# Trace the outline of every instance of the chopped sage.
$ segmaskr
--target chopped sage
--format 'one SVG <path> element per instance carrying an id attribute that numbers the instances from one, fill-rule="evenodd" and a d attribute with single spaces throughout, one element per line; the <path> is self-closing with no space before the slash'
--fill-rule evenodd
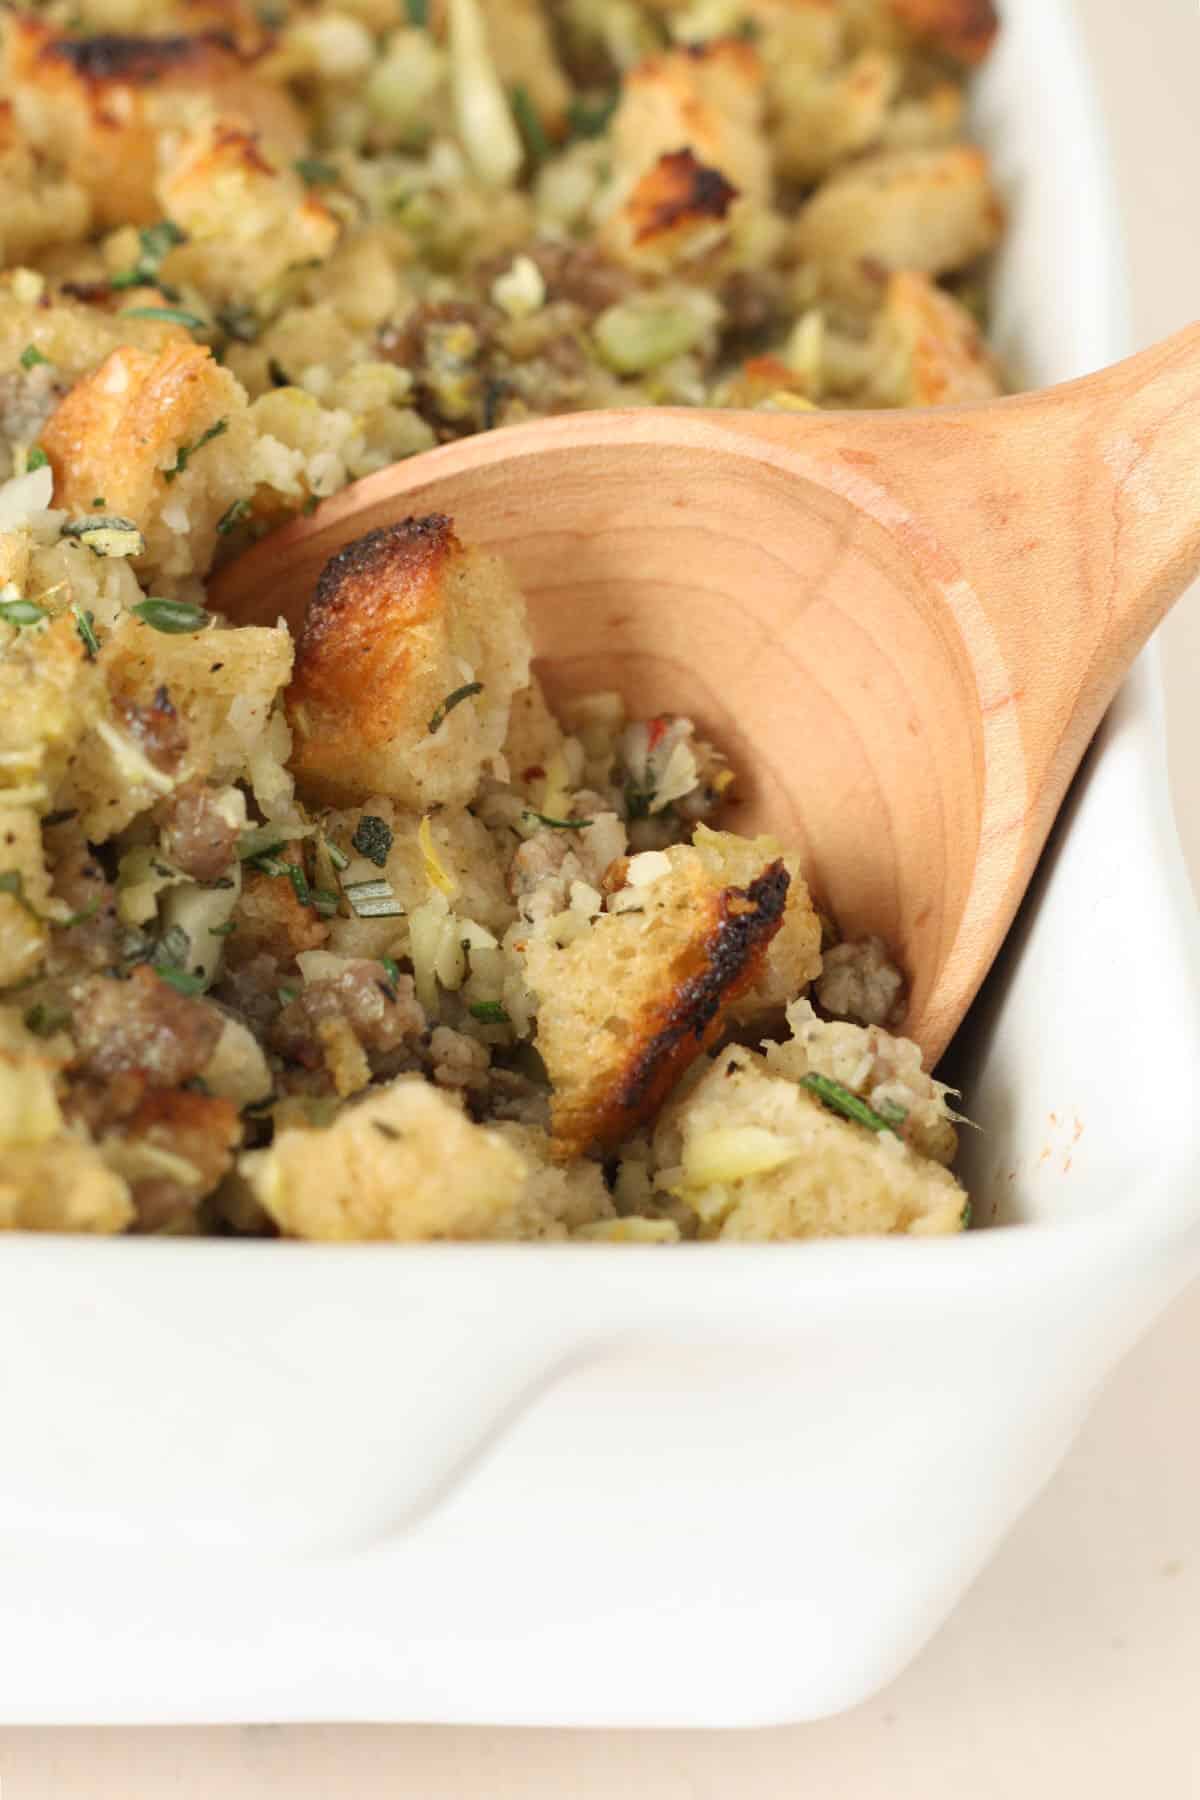
<path id="1" fill-rule="evenodd" d="M 359 820 L 351 840 L 352 846 L 359 854 L 379 868 L 385 867 L 392 844 L 393 834 L 386 821 L 377 815 L 363 814 Z"/>
<path id="2" fill-rule="evenodd" d="M 207 627 L 214 616 L 199 604 L 160 597 L 150 597 L 131 608 L 132 613 L 156 630 L 168 634 L 195 633 Z"/>
<path id="3" fill-rule="evenodd" d="M 437 732 L 450 712 L 466 699 L 483 691 L 484 683 L 477 681 L 472 681 L 459 687 L 446 696 L 436 709 L 429 722 L 428 730 L 431 735 Z"/>
<path id="4" fill-rule="evenodd" d="M 20 354 L 19 360 L 21 368 L 28 372 L 40 364 L 49 365 L 50 361 L 34 344 L 30 342 Z"/>
<path id="5" fill-rule="evenodd" d="M 228 418 L 221 418 L 211 425 L 191 444 L 181 444 L 178 448 L 174 464 L 163 471 L 164 479 L 169 483 L 185 471 L 192 456 L 208 443 L 228 431 Z"/>

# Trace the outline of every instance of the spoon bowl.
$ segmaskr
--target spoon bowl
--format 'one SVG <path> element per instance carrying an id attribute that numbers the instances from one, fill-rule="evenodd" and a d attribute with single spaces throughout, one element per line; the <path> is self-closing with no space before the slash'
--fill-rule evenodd
<path id="1" fill-rule="evenodd" d="M 569 415 L 468 438 L 367 477 L 237 559 L 214 582 L 213 604 L 242 623 L 300 622 L 324 562 L 351 539 L 410 513 L 448 512 L 463 538 L 505 557 L 528 599 L 538 669 L 552 699 L 610 686 L 637 712 L 684 711 L 725 751 L 741 775 L 734 829 L 770 832 L 798 849 L 815 897 L 849 935 L 880 934 L 910 978 L 905 1030 L 935 1062 L 962 1018 L 1007 932 L 1074 770 L 1121 679 L 1150 632 L 1200 569 L 1200 476 L 1193 471 L 1192 442 L 1200 416 L 1200 327 L 1084 381 L 974 408 L 913 413 L 734 413 L 665 409 Z"/>

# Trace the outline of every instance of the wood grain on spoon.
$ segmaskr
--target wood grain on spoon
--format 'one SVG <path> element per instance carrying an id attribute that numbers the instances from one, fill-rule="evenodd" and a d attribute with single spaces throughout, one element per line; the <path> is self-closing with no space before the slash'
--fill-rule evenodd
<path id="1" fill-rule="evenodd" d="M 969 409 L 903 413 L 735 413 L 666 409 L 569 415 L 470 438 L 368 476 L 238 559 L 214 583 L 213 604 L 242 622 L 300 621 L 323 563 L 351 538 L 412 512 L 448 511 L 462 536 L 506 556 L 526 593 L 541 670 L 552 695 L 617 686 L 635 709 L 688 711 L 746 773 L 736 830 L 768 829 L 801 849 L 815 892 L 850 935 L 876 930 L 902 956 L 912 984 L 906 1031 L 936 1060 L 966 1011 L 1012 920 L 1071 777 L 1117 686 L 1150 633 L 1200 569 L 1200 326 L 1084 381 Z"/>

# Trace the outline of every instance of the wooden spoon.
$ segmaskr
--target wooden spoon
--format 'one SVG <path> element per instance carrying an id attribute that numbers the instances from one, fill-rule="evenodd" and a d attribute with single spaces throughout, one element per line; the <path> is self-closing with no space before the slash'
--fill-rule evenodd
<path id="1" fill-rule="evenodd" d="M 504 555 L 528 597 L 539 669 L 552 696 L 617 687 L 637 712 L 684 711 L 724 748 L 744 777 L 734 829 L 770 832 L 799 850 L 815 894 L 850 936 L 877 931 L 903 960 L 912 986 L 905 1028 L 934 1062 L 967 1010 L 1010 925 L 1072 775 L 1116 688 L 1148 636 L 1200 569 L 1200 325 L 1103 373 L 1054 389 L 960 410 L 871 413 L 757 413 L 658 409 L 569 415 L 467 438 L 363 479 L 237 559 L 214 583 L 213 604 L 240 622 L 300 622 L 324 561 L 352 538 L 414 512 L 448 512 L 463 538 Z"/>

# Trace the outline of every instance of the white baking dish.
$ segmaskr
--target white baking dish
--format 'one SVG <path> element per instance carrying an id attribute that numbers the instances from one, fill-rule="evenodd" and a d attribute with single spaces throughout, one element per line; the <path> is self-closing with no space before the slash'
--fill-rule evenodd
<path id="1" fill-rule="evenodd" d="M 1200 1258 L 1200 1138 L 1194 1103 L 1200 1056 L 1200 937 L 1169 820 L 1154 663 L 1144 661 L 1116 706 L 1054 842 L 1035 896 L 956 1056 L 981 1131 L 966 1147 L 978 1216 L 1000 1227 L 953 1241 L 882 1241 L 786 1247 L 328 1249 L 289 1244 L 7 1239 L 0 1249 L 0 1712 L 5 1721 L 134 1721 L 337 1718 L 702 1725 L 799 1720 L 852 1704 L 895 1673 L 937 1624 L 1064 1451 L 1100 1378 Z M 1001 342 L 1028 381 L 1060 380 L 1110 360 L 1126 348 L 1120 258 L 1103 148 L 1079 48 L 1061 0 L 1006 0 L 1007 34 L 978 101 L 1015 213 L 998 299 Z"/>

